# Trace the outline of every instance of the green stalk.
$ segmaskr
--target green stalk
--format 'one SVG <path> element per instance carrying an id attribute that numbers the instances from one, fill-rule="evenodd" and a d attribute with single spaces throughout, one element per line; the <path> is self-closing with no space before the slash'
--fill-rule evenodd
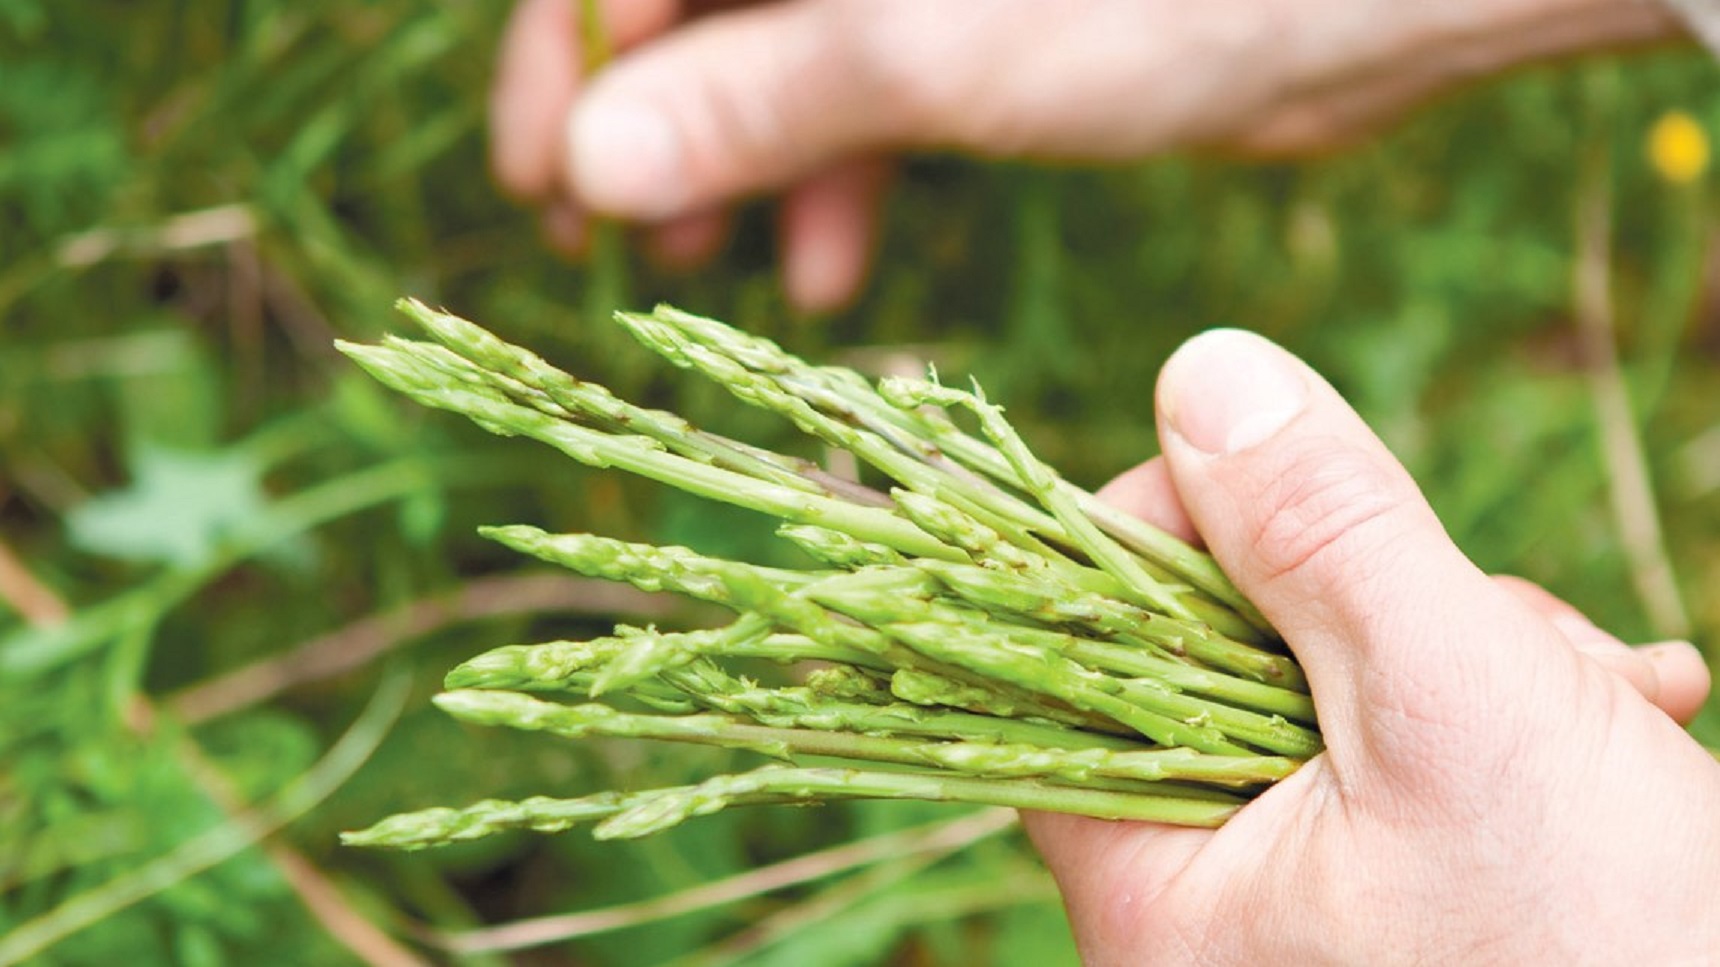
<path id="1" fill-rule="evenodd" d="M 1008 718 L 967 712 L 939 703 L 924 706 L 894 702 L 887 704 L 848 701 L 825 696 L 809 688 L 763 688 L 737 679 L 692 681 L 691 676 L 671 679 L 702 707 L 746 717 L 764 725 L 789 729 L 846 730 L 877 736 L 904 736 L 1075 749 L 1141 749 L 1139 738 L 1085 731 L 1039 718 Z"/>
<path id="2" fill-rule="evenodd" d="M 1143 597 L 1105 571 L 1078 564 L 1065 558 L 1047 556 L 989 526 L 948 501 L 897 490 L 891 493 L 899 511 L 932 537 L 967 552 L 972 562 L 986 568 L 1012 573 L 1056 586 L 1058 595 L 1098 595 L 1106 598 L 1142 602 Z M 1259 636 L 1241 617 L 1223 607 L 1198 598 L 1189 597 L 1182 612 L 1194 614 L 1195 623 L 1167 617 L 1186 626 L 1203 623 L 1212 630 L 1200 632 L 1259 641 Z M 1237 642 L 1250 653 L 1262 653 L 1259 649 Z"/>
<path id="3" fill-rule="evenodd" d="M 1026 536 L 1032 532 L 1056 533 L 1058 521 L 992 487 L 952 486 L 945 473 L 902 452 L 877 435 L 824 414 L 727 356 L 681 338 L 680 331 L 652 315 L 618 312 L 617 318 L 640 342 L 679 367 L 696 370 L 728 389 L 737 399 L 785 417 L 798 428 L 825 443 L 850 452 L 914 492 L 957 498 L 978 514 L 992 519 L 992 525 Z"/>
<path id="4" fill-rule="evenodd" d="M 821 661 L 888 671 L 892 667 L 870 652 L 827 646 L 802 635 L 775 633 L 759 638 L 731 640 L 700 632 L 667 633 L 634 631 L 625 635 L 581 641 L 557 641 L 534 644 L 501 646 L 469 659 L 449 672 L 444 681 L 445 688 L 483 688 L 580 691 L 573 680 L 607 664 L 644 634 L 675 636 L 677 649 L 692 656 L 755 659 L 791 664 L 804 661 Z"/>
<path id="5" fill-rule="evenodd" d="M 978 417 L 983 431 L 1009 462 L 1019 480 L 1062 525 L 1069 540 L 1144 605 L 1185 620 L 1195 620 L 1194 612 L 1173 592 L 1147 572 L 1135 556 L 1110 539 L 1080 510 L 1077 502 L 1062 485 L 1062 478 L 1051 468 L 1039 460 L 1003 416 L 1002 408 L 986 400 L 976 386 L 974 392 L 963 392 L 928 382 L 897 379 L 887 380 L 879 391 L 886 399 L 906 409 L 927 405 L 966 407 Z"/>
<path id="6" fill-rule="evenodd" d="M 931 589 L 905 579 L 909 569 L 875 569 L 827 579 L 802 588 L 797 594 L 868 625 L 889 629 L 899 623 L 941 625 L 991 639 L 999 653 L 1035 653 L 1068 660 L 1088 670 L 1126 675 L 1125 685 L 1140 705 L 1179 719 L 1208 721 L 1230 736 L 1288 755 L 1312 755 L 1320 749 L 1317 734 L 1286 723 L 1279 716 L 1287 715 L 1311 722 L 1315 716 L 1312 700 L 1306 695 L 1187 665 L 1161 657 L 1153 652 L 1071 635 L 1061 631 L 1007 623 L 980 612 L 932 599 Z M 1180 694 L 1180 690 L 1221 699 L 1222 704 Z"/>
<path id="7" fill-rule="evenodd" d="M 780 758 L 825 757 L 879 764 L 883 769 L 768 768 L 677 788 L 564 801 L 541 799 L 408 814 L 347 837 L 354 844 L 422 846 L 509 828 L 555 829 L 595 821 L 599 839 L 643 835 L 731 805 L 878 797 L 950 800 L 1195 825 L 1217 825 L 1259 787 L 1281 779 L 1322 749 L 1303 675 L 1268 627 L 1203 553 L 1105 506 L 1046 466 L 984 396 L 922 381 L 888 380 L 876 388 L 848 369 L 812 367 L 769 342 L 672 309 L 616 316 L 632 335 L 678 367 L 701 371 L 743 401 L 777 413 L 814 438 L 852 453 L 899 484 L 889 496 L 813 465 L 702 431 L 675 414 L 634 405 L 450 314 L 406 301 L 400 305 L 435 341 L 339 347 L 380 380 L 427 405 L 460 413 L 496 434 L 533 436 L 591 467 L 617 467 L 686 491 L 780 518 L 780 531 L 827 570 L 787 570 L 707 557 L 688 550 L 517 526 L 481 528 L 485 537 L 580 573 L 720 604 L 738 615 L 729 626 L 681 633 L 619 626 L 609 638 L 492 649 L 453 670 L 438 704 L 461 719 L 576 737 L 636 737 L 746 749 Z M 723 664 L 730 659 L 833 662 L 794 687 L 765 687 Z M 621 695 L 654 712 L 543 701 L 518 690 Z M 971 410 L 986 440 L 960 429 L 943 407 Z"/>
<path id="8" fill-rule="evenodd" d="M 600 468 L 613 466 L 718 501 L 752 509 L 798 523 L 822 526 L 916 556 L 961 561 L 960 552 L 941 544 L 904 519 L 882 508 L 863 506 L 758 480 L 670 453 L 644 436 L 617 437 L 576 425 L 465 386 L 452 386 L 436 378 L 436 373 L 404 353 L 388 348 L 339 342 L 336 346 L 379 380 L 426 405 L 460 413 L 499 435 L 525 435 L 547 443 L 586 465 Z"/>
<path id="9" fill-rule="evenodd" d="M 777 800 L 806 802 L 882 798 L 966 803 L 1068 813 L 1106 819 L 1151 821 L 1215 828 L 1239 808 L 1238 804 L 1143 794 L 1073 788 L 1020 779 L 995 779 L 848 769 L 767 767 L 744 774 L 717 776 L 695 786 L 662 790 L 626 807 L 601 823 L 593 832 L 597 839 L 632 838 L 658 832 L 687 820 L 762 797 L 781 797 Z"/>
<path id="10" fill-rule="evenodd" d="M 480 533 L 525 553 L 572 568 L 584 575 L 626 581 L 646 591 L 671 590 L 741 611 L 755 611 L 816 640 L 868 651 L 899 667 L 923 666 L 928 659 L 934 672 L 953 668 L 957 678 L 971 678 L 981 684 L 1000 682 L 1118 722 L 1165 746 L 1187 746 L 1214 753 L 1249 754 L 1204 721 L 1184 722 L 1118 697 L 1120 680 L 1091 671 L 1062 658 L 1038 652 L 994 651 L 970 633 L 960 647 L 936 641 L 936 634 L 912 620 L 888 625 L 883 632 L 839 621 L 814 601 L 781 588 L 754 566 L 700 556 L 683 548 L 666 549 L 586 535 L 550 535 L 532 526 L 482 527 Z"/>
<path id="11" fill-rule="evenodd" d="M 645 436 L 681 456 L 790 488 L 874 506 L 889 507 L 889 498 L 874 490 L 829 474 L 810 461 L 778 455 L 702 430 L 674 413 L 641 407 L 620 398 L 601 385 L 577 379 L 525 349 L 509 344 L 465 319 L 430 308 L 417 300 L 403 299 L 396 306 L 437 341 L 446 357 L 438 357 L 432 345 L 385 338 L 385 345 L 436 363 L 453 377 L 471 383 L 486 383 L 500 390 L 511 400 L 556 418 L 585 422 L 612 434 Z"/>
<path id="12" fill-rule="evenodd" d="M 778 386 L 837 419 L 863 427 L 891 441 L 899 449 L 956 476 L 955 468 L 967 468 L 1013 487 L 1027 489 L 1008 459 L 993 446 L 969 435 L 934 411 L 893 405 L 849 370 L 812 366 L 768 340 L 668 306 L 658 306 L 652 316 L 677 328 L 682 335 L 724 354 L 776 382 Z M 1238 612 L 1256 629 L 1271 634 L 1271 626 L 1233 585 L 1212 558 L 1146 522 L 1117 510 L 1088 492 L 1064 481 L 1058 484 L 1091 520 L 1133 551 Z"/>
<path id="13" fill-rule="evenodd" d="M 1008 718 L 900 704 L 877 705 L 841 702 L 804 688 L 762 688 L 735 678 L 708 662 L 692 660 L 658 670 L 659 678 L 689 702 L 785 728 L 854 728 L 876 734 L 909 735 L 1080 748 L 1138 748 L 1139 741 L 1021 718 Z M 588 692 L 596 670 L 627 649 L 634 635 L 585 641 L 503 646 L 469 660 L 446 675 L 446 688 Z M 792 661 L 862 659 L 877 662 L 875 655 L 854 652 L 822 653 L 817 643 L 803 636 L 773 635 L 762 640 L 750 639 L 722 655 Z M 689 651 L 699 652 L 713 638 L 702 632 L 674 634 Z M 929 687 L 918 704 L 958 707 L 949 694 Z M 942 688 L 967 685 L 923 673 Z M 1044 710 L 1028 703 L 1024 708 L 1041 716 Z"/>
<path id="14" fill-rule="evenodd" d="M 915 566 L 931 575 L 961 599 L 994 613 L 1037 621 L 1048 626 L 1079 626 L 1112 638 L 1176 658 L 1191 657 L 1204 664 L 1253 681 L 1306 695 L 1307 679 L 1293 659 L 1226 638 L 1203 625 L 1180 621 L 1102 595 L 1032 580 L 996 570 L 934 561 L 918 561 Z"/>
<path id="15" fill-rule="evenodd" d="M 846 534 L 826 528 L 801 525 L 785 525 L 778 528 L 778 534 L 796 545 L 816 560 L 828 566 L 845 569 L 884 565 L 899 565 L 906 563 L 906 558 L 892 548 L 860 541 Z"/>
<path id="16" fill-rule="evenodd" d="M 361 831 L 341 834 L 344 845 L 414 850 L 474 839 L 508 830 L 559 832 L 583 823 L 602 822 L 594 835 L 601 839 L 637 837 L 671 827 L 687 819 L 733 806 L 878 798 L 960 802 L 1069 813 L 1116 820 L 1140 820 L 1215 828 L 1241 807 L 1232 803 L 1076 789 L 1016 779 L 987 779 L 844 769 L 767 767 L 738 775 L 718 777 L 701 784 L 634 793 L 607 792 L 572 800 L 537 797 L 517 802 L 486 800 L 461 809 L 438 808 L 396 815 Z"/>
<path id="17" fill-rule="evenodd" d="M 1224 786 L 1241 787 L 1273 782 L 1295 770 L 1298 761 L 1281 757 L 1206 756 L 1186 750 L 1125 751 L 1097 748 L 1074 750 L 1033 745 L 930 741 L 867 734 L 859 730 L 820 730 L 759 726 L 723 714 L 657 715 L 625 713 L 601 704 L 563 705 L 516 693 L 492 691 L 454 691 L 436 696 L 436 705 L 461 721 L 543 732 L 574 739 L 593 737 L 657 739 L 740 749 L 790 761 L 799 756 L 823 756 L 918 767 L 940 767 L 966 774 L 990 777 L 1046 778 L 1079 783 L 1098 777 L 1146 783 L 1191 779 Z"/>

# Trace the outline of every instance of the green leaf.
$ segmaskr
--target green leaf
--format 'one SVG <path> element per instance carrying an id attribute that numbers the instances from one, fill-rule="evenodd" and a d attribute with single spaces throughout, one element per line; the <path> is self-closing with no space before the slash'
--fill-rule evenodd
<path id="1" fill-rule="evenodd" d="M 124 560 L 192 567 L 211 559 L 227 538 L 239 531 L 263 512 L 268 500 L 261 486 L 262 467 L 250 453 L 238 449 L 215 452 L 182 452 L 141 444 L 135 454 L 133 481 L 129 487 L 98 496 L 76 507 L 66 518 L 72 544 L 85 552 Z"/>

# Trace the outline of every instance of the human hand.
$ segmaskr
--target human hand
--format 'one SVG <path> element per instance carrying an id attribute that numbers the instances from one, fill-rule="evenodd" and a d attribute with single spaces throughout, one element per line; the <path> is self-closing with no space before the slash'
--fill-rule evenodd
<path id="1" fill-rule="evenodd" d="M 1456 0 L 1435 4 L 1369 0 L 1237 0 L 1228 3 L 1122 0 L 803 0 L 752 4 L 721 0 L 604 0 L 606 28 L 622 56 L 588 84 L 583 79 L 574 0 L 521 0 L 507 32 L 492 97 L 492 150 L 495 172 L 506 190 L 543 207 L 546 234 L 564 250 L 583 248 L 589 212 L 652 225 L 652 247 L 670 263 L 695 263 L 715 250 L 725 234 L 723 208 L 740 195 L 784 190 L 780 227 L 784 282 L 791 300 L 806 309 L 828 309 L 851 299 L 863 280 L 875 230 L 875 206 L 887 180 L 883 154 L 900 149 L 950 148 L 986 155 L 1093 161 L 1122 160 L 1184 145 L 1278 154 L 1325 147 L 1355 137 L 1436 92 L 1527 60 L 1674 35 L 1675 23 L 1653 0 Z"/>
<path id="2" fill-rule="evenodd" d="M 1576 611 L 1526 582 L 1490 580 L 1455 549 L 1406 473 L 1328 384 L 1288 354 L 1256 336 L 1223 330 L 1198 337 L 1175 354 L 1160 377 L 1157 402 L 1164 457 L 1119 478 L 1105 493 L 1119 505 L 1202 538 L 1242 589 L 1278 627 L 1308 673 L 1328 749 L 1212 832 L 1046 814 L 1024 817 L 1065 896 L 1078 944 L 1087 964 L 1436 963 L 1699 963 L 1720 956 L 1720 765 L 1673 721 L 1692 716 L 1708 692 L 1708 673 L 1694 649 L 1682 642 L 1632 652 L 1582 620 Z"/>

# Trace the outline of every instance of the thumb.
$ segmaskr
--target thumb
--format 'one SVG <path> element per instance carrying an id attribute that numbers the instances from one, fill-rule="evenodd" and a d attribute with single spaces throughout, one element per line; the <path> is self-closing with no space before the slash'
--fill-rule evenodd
<path id="1" fill-rule="evenodd" d="M 870 67 L 867 21 L 853 16 L 856 5 L 798 1 L 749 7 L 695 20 L 619 60 L 594 80 L 571 114 L 567 129 L 570 182 L 584 205 L 609 214 L 654 220 L 698 210 L 750 191 L 784 186 L 848 154 L 896 141 L 906 109 L 900 99 L 881 96 L 879 71 Z M 845 17 L 858 20 L 854 26 L 836 22 Z"/>
<path id="2" fill-rule="evenodd" d="M 1159 379 L 1157 399 L 1161 440 L 1175 486 L 1192 520 L 1221 564 L 1283 634 L 1308 674 L 1336 766 L 1363 756 L 1388 769 L 1486 752 L 1477 746 L 1510 747 L 1512 708 L 1521 706 L 1525 680 L 1556 687 L 1577 660 L 1549 623 L 1478 570 L 1454 546 L 1409 475 L 1331 386 L 1294 357 L 1259 336 L 1221 329 L 1196 337 L 1172 355 Z"/>

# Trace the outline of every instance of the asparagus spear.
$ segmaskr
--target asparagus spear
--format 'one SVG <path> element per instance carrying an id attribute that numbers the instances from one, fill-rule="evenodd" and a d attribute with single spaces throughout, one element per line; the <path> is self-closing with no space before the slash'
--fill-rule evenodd
<path id="1" fill-rule="evenodd" d="M 600 838 L 642 835 L 730 805 L 872 797 L 947 799 L 1124 818 L 1216 826 L 1260 786 L 1280 779 L 1321 748 L 1305 678 L 1262 619 L 1203 553 L 1111 510 L 1043 464 L 984 395 L 924 381 L 887 380 L 876 389 L 851 371 L 810 365 L 766 341 L 673 309 L 617 316 L 624 328 L 676 365 L 712 376 L 739 399 L 778 413 L 815 438 L 854 453 L 900 485 L 888 495 L 812 465 L 701 430 L 679 415 L 632 404 L 456 317 L 409 301 L 400 306 L 436 341 L 339 347 L 380 380 L 426 404 L 460 413 L 498 434 L 532 436 L 593 467 L 611 466 L 784 520 L 779 531 L 825 569 L 777 569 L 589 535 L 552 535 L 524 525 L 481 530 L 513 548 L 591 575 L 722 604 L 738 615 L 729 626 L 681 633 L 619 626 L 611 637 L 495 648 L 450 671 L 440 705 L 461 719 L 565 735 L 650 738 L 743 748 L 782 758 L 813 756 L 877 763 L 883 769 L 767 768 L 670 789 L 409 813 L 347 837 L 350 843 L 415 848 L 511 828 L 552 830 L 592 821 Z M 728 661 L 828 662 L 802 685 L 765 686 L 733 671 Z M 625 694 L 650 714 L 593 702 L 564 706 L 520 691 L 569 691 L 589 698 Z M 971 410 L 985 439 L 963 432 L 943 409 Z"/>
<path id="2" fill-rule="evenodd" d="M 437 808 L 397 815 L 359 832 L 342 833 L 342 843 L 357 846 L 420 849 L 517 829 L 556 833 L 582 823 L 599 822 L 592 835 L 600 839 L 634 838 L 667 829 L 688 819 L 738 805 L 827 802 L 845 799 L 902 798 L 990 805 L 1087 815 L 1098 818 L 1154 821 L 1183 825 L 1216 827 L 1240 808 L 1240 803 L 1085 789 L 1017 779 L 995 779 L 851 769 L 766 767 L 745 773 L 720 776 L 699 784 L 632 793 L 607 792 L 572 800 L 537 797 L 517 802 L 485 800 L 462 809 Z"/>
<path id="3" fill-rule="evenodd" d="M 894 442 L 899 449 L 936 466 L 970 468 L 992 479 L 1026 489 L 1007 458 L 993 446 L 961 431 L 955 424 L 923 409 L 893 405 L 850 370 L 816 367 L 782 350 L 776 343 L 670 306 L 658 306 L 651 317 L 678 330 L 681 336 L 727 355 L 756 373 L 773 379 L 781 388 L 838 419 L 863 427 Z M 1122 513 L 1072 484 L 1059 482 L 1059 489 L 1066 491 L 1088 517 L 1131 549 L 1234 610 L 1258 630 L 1270 633 L 1271 627 L 1208 556 L 1143 521 Z"/>
<path id="4" fill-rule="evenodd" d="M 828 756 L 910 766 L 939 766 L 966 774 L 1058 779 L 1080 783 L 1096 776 L 1147 783 L 1188 778 L 1229 787 L 1274 782 L 1295 770 L 1297 760 L 1270 756 L 1237 757 L 1204 755 L 1188 750 L 1067 749 L 1029 744 L 933 740 L 869 734 L 865 718 L 868 705 L 845 706 L 853 720 L 843 729 L 785 728 L 752 724 L 732 716 L 707 714 L 671 715 L 625 713 L 602 704 L 562 705 L 509 691 L 450 691 L 435 697 L 437 706 L 462 721 L 550 733 L 569 738 L 596 736 L 662 739 L 742 749 L 789 761 L 802 756 Z"/>
<path id="5" fill-rule="evenodd" d="M 429 406 L 461 413 L 488 430 L 503 435 L 526 435 L 552 445 L 581 463 L 596 467 L 617 467 L 707 498 L 752 509 L 798 523 L 820 525 L 917 556 L 949 560 L 962 560 L 960 553 L 937 542 L 909 522 L 884 508 L 859 504 L 758 479 L 671 453 L 647 436 L 613 436 L 513 403 L 498 393 L 452 383 L 418 359 L 395 348 L 339 342 L 336 346 L 380 381 Z"/>

